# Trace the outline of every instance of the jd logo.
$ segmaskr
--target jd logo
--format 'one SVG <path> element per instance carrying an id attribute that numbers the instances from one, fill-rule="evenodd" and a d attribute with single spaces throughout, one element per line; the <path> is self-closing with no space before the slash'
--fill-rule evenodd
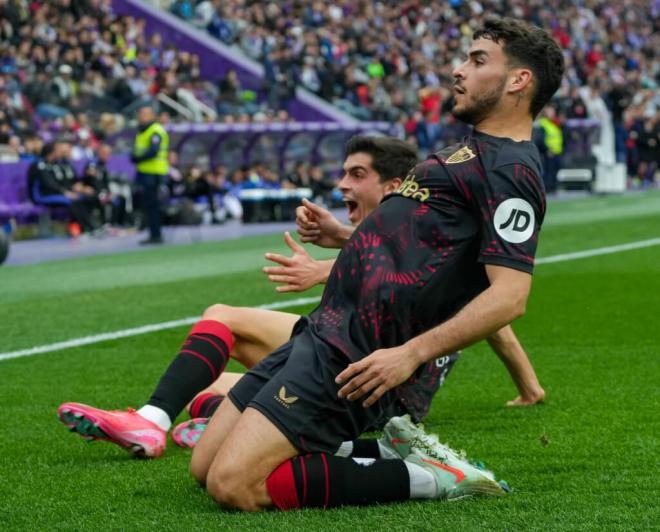
<path id="1" fill-rule="evenodd" d="M 274 396 L 277 402 L 278 402 L 287 408 L 289 408 L 291 404 L 295 403 L 299 398 L 296 396 L 292 396 L 286 397 L 286 389 L 283 385 L 279 391 L 277 396 Z"/>
<path id="2" fill-rule="evenodd" d="M 493 221 L 497 234 L 509 243 L 521 243 L 526 241 L 533 235 L 535 218 L 533 209 L 528 202 L 520 198 L 513 198 L 504 201 L 497 207 Z"/>
<path id="3" fill-rule="evenodd" d="M 512 231 L 517 232 L 522 232 L 528 227 L 530 220 L 530 215 L 524 211 L 516 209 L 511 211 L 509 219 L 501 225 L 500 224 L 499 229 L 505 229 L 513 223 Z"/>

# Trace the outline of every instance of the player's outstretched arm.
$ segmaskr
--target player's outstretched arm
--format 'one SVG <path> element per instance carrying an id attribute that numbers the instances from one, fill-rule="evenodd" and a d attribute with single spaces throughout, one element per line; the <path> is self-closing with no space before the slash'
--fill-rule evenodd
<path id="1" fill-rule="evenodd" d="M 264 257 L 280 266 L 264 266 L 263 270 L 271 282 L 283 284 L 275 288 L 279 292 L 300 292 L 322 283 L 326 282 L 334 263 L 336 259 L 324 260 L 314 260 L 291 236 L 289 232 L 285 232 L 284 237 L 286 243 L 293 253 L 290 257 L 272 253 L 266 253 Z"/>
<path id="2" fill-rule="evenodd" d="M 341 385 L 338 396 L 352 401 L 364 397 L 363 407 L 368 407 L 375 403 L 384 393 L 408 379 L 419 365 L 439 356 L 457 351 L 491 335 L 524 314 L 525 308 L 531 285 L 531 274 L 502 266 L 486 265 L 486 271 L 491 285 L 469 303 L 452 318 L 398 347 L 378 350 L 359 361 L 351 364 L 337 376 L 336 382 Z"/>
<path id="3" fill-rule="evenodd" d="M 321 247 L 328 248 L 342 248 L 352 235 L 354 228 L 350 226 L 342 224 L 327 210 L 306 199 L 303 199 L 303 205 L 296 209 L 296 222 L 298 226 L 298 233 L 303 243 L 312 243 Z"/>
<path id="4" fill-rule="evenodd" d="M 512 400 L 507 402 L 507 406 L 528 406 L 542 402 L 545 397 L 545 392 L 539 382 L 534 369 L 525 351 L 510 325 L 508 325 L 487 338 L 488 343 L 506 367 L 519 392 L 519 396 Z"/>

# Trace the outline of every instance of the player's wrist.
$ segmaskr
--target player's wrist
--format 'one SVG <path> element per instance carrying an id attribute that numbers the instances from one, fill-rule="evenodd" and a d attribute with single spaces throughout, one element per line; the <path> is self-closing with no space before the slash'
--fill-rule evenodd
<path id="1" fill-rule="evenodd" d="M 424 342 L 420 342 L 418 338 L 414 338 L 403 344 L 407 352 L 406 354 L 407 358 L 413 361 L 417 367 L 433 357 L 427 354 L 428 349 L 425 348 Z"/>
<path id="2" fill-rule="evenodd" d="M 354 227 L 341 224 L 338 233 L 338 238 L 341 248 L 350 239 L 354 231 Z"/>

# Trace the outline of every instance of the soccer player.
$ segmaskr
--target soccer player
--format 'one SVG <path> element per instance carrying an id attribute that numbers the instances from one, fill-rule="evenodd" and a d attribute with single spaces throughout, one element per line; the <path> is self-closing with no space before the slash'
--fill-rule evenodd
<path id="1" fill-rule="evenodd" d="M 246 373 L 223 400 L 192 453 L 191 472 L 210 494 L 223 507 L 254 511 L 274 506 L 283 509 L 381 503 L 417 498 L 455 498 L 479 494 L 503 494 L 501 487 L 488 475 L 440 448 L 435 452 L 415 440 L 396 448 L 401 460 L 377 459 L 367 465 L 333 454 L 343 441 L 353 440 L 383 415 L 410 383 L 420 365 L 492 335 L 525 312 L 540 227 L 546 210 L 539 155 L 531 140 L 533 119 L 559 87 L 564 67 L 561 49 L 545 31 L 512 19 L 488 19 L 475 33 L 466 61 L 454 70 L 454 115 L 474 125 L 474 131 L 459 144 L 437 151 L 410 173 L 402 185 L 360 224 L 338 256 L 319 305 L 288 342 Z"/>
<path id="2" fill-rule="evenodd" d="M 180 425 L 173 430 L 173 439 L 177 444 L 192 447 L 205 425 L 205 419 L 211 416 L 229 390 L 242 375 L 234 373 L 222 373 L 228 350 L 230 356 L 250 368 L 279 346 L 287 342 L 301 317 L 294 314 L 250 308 L 232 307 L 218 304 L 208 308 L 161 379 L 149 402 L 136 412 L 106 411 L 77 403 L 64 403 L 57 411 L 65 424 L 84 437 L 109 440 L 140 456 L 157 457 L 164 451 L 167 433 L 173 422 L 187 404 L 194 420 Z M 298 219 L 304 238 L 323 244 L 330 244 L 308 235 L 318 235 L 318 225 L 327 234 L 350 235 L 355 227 L 378 206 L 383 197 L 401 185 L 401 177 L 417 163 L 416 151 L 403 141 L 385 137 L 354 137 L 347 145 L 347 156 L 344 166 L 345 174 L 339 185 L 347 204 L 350 226 L 343 225 L 327 211 L 311 203 L 299 208 Z M 266 257 L 280 265 L 265 268 L 270 281 L 284 283 L 277 291 L 300 291 L 325 281 L 335 260 L 315 261 L 287 233 L 284 238 L 294 254 L 290 257 L 268 253 Z M 487 339 L 507 366 L 521 394 L 508 404 L 519 405 L 533 404 L 544 398 L 544 392 L 524 351 L 510 327 L 506 327 Z M 459 355 L 455 353 L 427 362 L 415 383 L 388 413 L 392 415 L 410 414 L 417 422 L 425 416 L 435 393 L 445 380 Z M 355 448 L 363 448 L 370 443 L 359 442 Z M 211 384 L 203 393 L 198 393 Z"/>

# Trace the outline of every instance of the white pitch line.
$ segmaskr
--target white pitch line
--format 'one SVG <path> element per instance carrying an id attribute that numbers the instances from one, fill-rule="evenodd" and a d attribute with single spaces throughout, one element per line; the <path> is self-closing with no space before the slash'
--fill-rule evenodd
<path id="1" fill-rule="evenodd" d="M 198 322 L 201 317 L 197 316 L 170 321 L 117 331 L 88 336 L 50 344 L 0 354 L 0 361 L 23 357 L 32 356 L 38 354 L 55 351 L 92 344 L 108 340 L 112 340 L 180 327 Z M 320 296 L 307 297 L 261 305 L 257 308 L 268 310 L 273 310 L 298 306 L 312 303 L 316 303 L 320 301 Z"/>
<path id="2" fill-rule="evenodd" d="M 31 356 L 38 354 L 98 343 L 104 341 L 128 337 L 189 325 L 198 321 L 201 317 L 189 317 L 182 319 L 147 325 L 129 329 L 94 335 L 79 338 L 0 354 L 0 361 Z M 612 246 L 591 249 L 577 252 L 555 255 L 537 259 L 535 264 L 540 265 L 574 260 L 638 249 L 660 245 L 660 238 L 647 240 Z M 271 303 L 258 306 L 257 308 L 268 310 L 288 308 L 319 302 L 321 297 L 315 296 Z"/>
<path id="3" fill-rule="evenodd" d="M 553 263 L 588 258 L 596 256 L 616 253 L 631 250 L 638 249 L 660 245 L 660 237 L 652 239 L 613 246 L 598 248 L 577 252 L 562 254 L 541 258 L 536 260 L 537 265 Z"/>

